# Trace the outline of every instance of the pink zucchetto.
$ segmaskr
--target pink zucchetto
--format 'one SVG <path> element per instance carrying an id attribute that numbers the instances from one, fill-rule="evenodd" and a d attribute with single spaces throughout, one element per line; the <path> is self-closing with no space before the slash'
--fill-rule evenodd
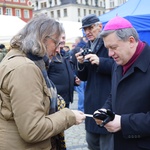
<path id="1" fill-rule="evenodd" d="M 105 26 L 103 30 L 105 31 L 108 30 L 116 30 L 128 28 L 133 28 L 132 24 L 127 20 L 124 18 L 117 16 L 116 17 L 110 20 Z"/>

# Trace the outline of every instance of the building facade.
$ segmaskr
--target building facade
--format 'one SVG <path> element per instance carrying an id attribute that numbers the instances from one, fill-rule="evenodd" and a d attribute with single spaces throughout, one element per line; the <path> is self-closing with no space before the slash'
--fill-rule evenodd
<path id="1" fill-rule="evenodd" d="M 128 0 L 31 0 L 32 4 L 32 7 L 34 7 L 33 15 L 34 14 L 44 13 L 55 19 L 62 21 L 70 21 L 81 22 L 82 18 L 87 15 L 90 14 L 95 14 L 98 16 L 99 16 L 113 9 L 126 2 Z"/>
<path id="2" fill-rule="evenodd" d="M 95 14 L 98 16 L 99 16 L 119 6 L 127 1 L 128 0 L 0 0 L 0 15 L 8 15 L 17 16 L 24 21 L 27 22 L 33 17 L 33 15 L 41 13 L 44 13 L 55 19 L 62 21 L 70 21 L 81 22 L 82 18 L 87 15 L 90 14 Z"/>
<path id="3" fill-rule="evenodd" d="M 24 21 L 27 22 L 33 17 L 33 8 L 30 1 L 26 0 L 0 0 L 0 15 L 4 15 L 17 16 Z"/>
<path id="4" fill-rule="evenodd" d="M 66 21 L 66 20 L 78 22 L 81 22 L 82 18 L 87 15 L 90 14 L 95 14 L 99 16 L 105 13 L 105 5 L 104 0 L 32 0 L 32 4 L 34 8 L 34 14 L 44 13 L 50 16 L 55 19 L 62 21 Z"/>
<path id="5" fill-rule="evenodd" d="M 113 9 L 125 3 L 127 0 L 105 0 L 105 13 L 108 12 Z"/>

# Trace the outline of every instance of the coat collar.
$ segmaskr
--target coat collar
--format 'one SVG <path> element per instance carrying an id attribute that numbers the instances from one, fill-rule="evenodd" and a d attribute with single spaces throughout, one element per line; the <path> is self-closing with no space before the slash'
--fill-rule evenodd
<path id="1" fill-rule="evenodd" d="M 104 44 L 103 40 L 101 39 L 103 38 L 98 38 L 98 39 L 93 52 L 96 54 L 99 50 Z M 91 42 L 89 40 L 87 44 L 90 49 L 91 46 Z"/>
<path id="2" fill-rule="evenodd" d="M 52 62 L 62 63 L 63 61 L 63 56 L 60 54 L 55 54 L 57 55 L 52 58 Z"/>
<path id="3" fill-rule="evenodd" d="M 121 75 L 118 75 L 121 77 L 122 75 L 122 79 L 126 78 L 127 77 L 133 73 L 134 73 L 135 69 L 136 68 L 137 68 L 143 72 L 146 72 L 150 64 L 150 47 L 146 44 L 144 49 L 133 65 L 131 67 L 126 73 L 123 77 L 122 74 L 122 66 L 118 65 L 116 65 L 115 70 L 116 73 Z"/>
<path id="4" fill-rule="evenodd" d="M 7 59 L 7 60 L 13 57 L 18 56 L 22 56 L 26 57 L 26 54 L 24 52 L 20 51 L 17 49 L 11 49 L 6 55 L 5 59 Z"/>

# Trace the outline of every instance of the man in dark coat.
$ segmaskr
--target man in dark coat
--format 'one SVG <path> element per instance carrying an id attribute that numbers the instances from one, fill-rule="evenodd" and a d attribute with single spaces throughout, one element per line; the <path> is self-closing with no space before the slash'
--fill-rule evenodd
<path id="1" fill-rule="evenodd" d="M 76 77 L 78 76 L 75 76 L 72 64 L 70 60 L 70 58 L 63 49 L 63 47 L 65 44 L 65 32 L 62 36 L 60 43 L 60 46 L 56 49 L 57 53 L 55 57 L 53 57 L 53 58 L 49 64 L 48 72 L 48 76 L 51 81 L 55 84 L 57 91 L 57 93 L 63 97 L 66 103 L 66 107 L 69 108 L 69 104 L 73 102 L 73 99 L 74 85 L 78 85 L 80 82 L 79 78 Z"/>
<path id="2" fill-rule="evenodd" d="M 105 27 L 101 35 L 103 37 L 104 43 L 108 50 L 109 56 L 113 58 L 116 63 L 113 68 L 112 83 L 112 87 L 111 94 L 109 98 L 106 102 L 104 106 L 102 107 L 105 112 L 107 109 L 111 109 L 116 114 L 114 120 L 106 124 L 105 127 L 109 132 L 114 133 L 114 150 L 146 150 L 150 149 L 150 47 L 145 43 L 139 40 L 138 34 L 137 32 L 129 21 L 118 16 L 108 22 Z M 96 120 L 97 124 L 101 124 L 101 120 Z M 98 110 L 94 113 L 99 112 Z"/>
<path id="3" fill-rule="evenodd" d="M 104 105 L 105 101 L 109 95 L 111 87 L 111 72 L 113 61 L 114 63 L 113 59 L 109 58 L 106 48 L 104 46 L 103 41 L 99 36 L 100 33 L 102 28 L 102 24 L 99 21 L 98 17 L 92 14 L 87 16 L 82 19 L 82 28 L 84 31 L 89 41 L 88 42 L 85 49 L 90 51 L 90 54 L 88 54 L 84 56 L 82 55 L 82 51 L 76 54 L 76 57 L 78 61 L 78 69 L 77 74 L 80 79 L 84 81 L 87 81 L 85 92 L 84 108 L 84 112 L 87 114 L 93 114 L 96 109 L 100 108 Z M 107 132 L 105 128 L 100 128 L 95 122 L 93 118 L 87 117 L 85 121 L 86 137 L 87 142 L 90 150 L 112 150 L 113 148 L 112 142 L 108 143 L 109 139 L 113 140 L 112 139 L 112 135 L 111 134 Z"/>

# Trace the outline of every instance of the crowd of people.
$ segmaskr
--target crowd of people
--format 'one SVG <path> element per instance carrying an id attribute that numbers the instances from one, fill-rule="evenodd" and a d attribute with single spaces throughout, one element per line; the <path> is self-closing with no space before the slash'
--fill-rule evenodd
<path id="1" fill-rule="evenodd" d="M 94 14 L 87 15 L 82 20 L 82 26 L 81 28 L 84 32 L 84 37 L 77 37 L 71 49 L 66 43 L 66 38 L 65 31 L 62 24 L 44 14 L 40 14 L 32 18 L 20 32 L 13 37 L 10 42 L 10 50 L 6 51 L 5 45 L 1 43 L 0 48 L 1 63 L 0 61 L 0 123 L 0 150 L 4 150 L 8 149 L 15 150 L 66 150 L 64 135 L 64 131 L 70 127 L 81 123 L 85 120 L 86 139 L 89 150 L 145 150 L 150 148 L 150 133 L 149 129 L 150 119 L 150 109 L 149 96 L 150 85 L 149 81 L 150 71 L 150 48 L 148 44 L 140 40 L 139 36 L 136 30 L 128 20 L 121 17 L 117 16 L 112 19 L 103 27 L 98 17 Z M 74 91 L 78 92 L 78 110 L 71 110 L 69 107 L 73 100 Z M 94 117 L 85 117 L 89 114 Z"/>

